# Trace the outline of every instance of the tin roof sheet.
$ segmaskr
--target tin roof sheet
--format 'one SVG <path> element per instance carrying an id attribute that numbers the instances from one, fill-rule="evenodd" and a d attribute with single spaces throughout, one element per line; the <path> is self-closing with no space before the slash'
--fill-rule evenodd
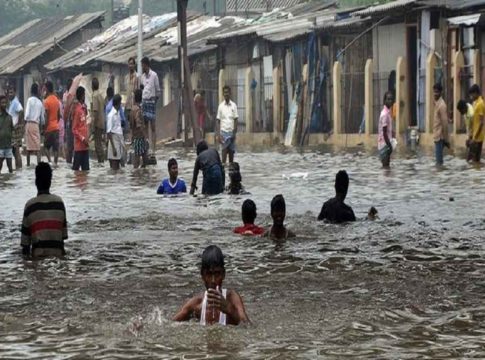
<path id="1" fill-rule="evenodd" d="M 0 52 L 3 56 L 0 57 L 0 75 L 5 74 L 11 74 L 16 72 L 55 46 L 62 46 L 60 43 L 69 36 L 86 26 L 95 21 L 100 21 L 106 12 L 96 12 L 78 15 L 74 15 L 63 18 L 56 18 L 38 19 L 31 21 L 8 34 L 0 38 Z"/>
<path id="2" fill-rule="evenodd" d="M 104 41 L 96 41 L 92 40 L 67 54 L 61 58 L 46 65 L 51 70 L 83 66 L 95 61 L 120 64 L 124 64 L 130 56 L 136 55 L 137 44 L 136 27 L 133 33 L 122 31 L 125 36 L 115 36 L 116 31 L 109 29 L 97 37 Z M 187 24 L 187 44 L 189 56 L 215 49 L 216 45 L 207 44 L 206 39 L 213 35 L 228 31 L 244 20 L 237 17 L 225 17 L 221 18 L 197 15 L 192 15 Z M 163 62 L 175 59 L 178 55 L 178 33 L 176 23 L 176 13 L 167 18 L 164 25 L 152 30 L 144 36 L 143 47 L 144 55 L 157 62 Z M 128 20 L 125 25 L 119 28 L 132 28 Z M 147 18 L 147 22 L 154 20 Z M 98 45 L 93 46 L 93 42 Z"/>
<path id="3" fill-rule="evenodd" d="M 432 7 L 443 8 L 453 10 L 462 10 L 476 8 L 480 7 L 485 6 L 485 0 L 418 0 L 418 4 L 425 6 Z"/>
<path id="4" fill-rule="evenodd" d="M 356 12 L 355 15 L 359 16 L 372 15 L 376 14 L 404 8 L 411 6 L 417 2 L 417 0 L 397 0 L 383 4 L 367 7 L 367 8 Z"/>
<path id="5" fill-rule="evenodd" d="M 257 12 L 255 13 L 270 11 L 276 8 L 285 8 L 296 5 L 302 2 L 302 0 L 227 0 L 226 7 L 226 11 L 230 13 L 238 11 L 239 12 L 247 11 L 250 12 Z"/>

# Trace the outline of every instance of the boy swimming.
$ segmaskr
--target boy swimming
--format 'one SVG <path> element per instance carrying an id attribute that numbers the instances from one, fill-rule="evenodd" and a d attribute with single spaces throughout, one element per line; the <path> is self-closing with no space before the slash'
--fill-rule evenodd
<path id="1" fill-rule="evenodd" d="M 242 299 L 239 294 L 235 291 L 222 288 L 222 283 L 225 278 L 224 256 L 220 248 L 212 244 L 206 248 L 202 254 L 201 275 L 205 285 L 206 291 L 194 297 L 185 303 L 179 311 L 173 318 L 174 321 L 187 321 L 193 318 L 199 319 L 201 325 L 211 325 L 217 323 L 221 325 L 237 325 L 243 322 L 249 322 Z"/>
<path id="2" fill-rule="evenodd" d="M 172 195 L 183 193 L 187 193 L 185 181 L 178 177 L 178 164 L 175 158 L 171 158 L 168 162 L 169 178 L 165 178 L 160 184 L 157 190 L 157 194 Z"/>
<path id="3" fill-rule="evenodd" d="M 254 222 L 257 216 L 255 203 L 252 200 L 248 199 L 243 202 L 242 209 L 242 219 L 245 226 L 236 227 L 233 231 L 234 233 L 242 235 L 250 235 L 248 236 L 256 235 L 260 235 L 264 234 L 265 229 L 254 224 Z"/>
<path id="4" fill-rule="evenodd" d="M 232 195 L 248 194 L 245 190 L 243 185 L 242 184 L 242 178 L 241 176 L 239 164 L 236 162 L 231 162 L 233 163 L 229 163 L 229 176 L 230 182 L 228 186 L 226 188 L 226 192 Z"/>
<path id="5" fill-rule="evenodd" d="M 273 225 L 266 232 L 263 236 L 265 237 L 269 237 L 275 240 L 281 240 L 297 236 L 285 227 L 284 222 L 286 215 L 286 206 L 285 201 L 283 195 L 280 194 L 275 196 L 272 200 L 271 205 L 271 216 L 273 220 Z"/>

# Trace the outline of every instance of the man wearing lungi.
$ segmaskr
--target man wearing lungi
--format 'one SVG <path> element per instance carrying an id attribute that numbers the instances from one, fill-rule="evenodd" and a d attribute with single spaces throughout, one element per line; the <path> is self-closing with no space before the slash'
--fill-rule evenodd
<path id="1" fill-rule="evenodd" d="M 223 90 L 224 101 L 219 105 L 217 114 L 216 125 L 216 138 L 218 135 L 219 141 L 222 145 L 222 164 L 226 163 L 227 156 L 229 153 L 229 161 L 231 164 L 234 160 L 234 155 L 236 148 L 235 144 L 236 138 L 238 119 L 238 113 L 237 106 L 231 99 L 231 91 L 230 87 L 226 85 Z"/>
<path id="2" fill-rule="evenodd" d="M 142 108 L 144 120 L 147 124 L 150 123 L 150 129 L 151 133 L 150 137 L 151 141 L 151 148 L 154 154 L 155 153 L 156 141 L 156 103 L 161 92 L 158 75 L 150 68 L 150 61 L 147 56 L 142 59 L 142 68 L 143 72 L 141 76 L 141 85 L 143 86 L 142 101 Z"/>
<path id="3" fill-rule="evenodd" d="M 37 156 L 37 163 L 40 163 L 40 145 L 41 141 L 40 134 L 40 126 L 44 124 L 44 107 L 42 102 L 39 98 L 39 88 L 37 82 L 31 85 L 31 97 L 27 100 L 25 115 L 25 137 L 27 152 L 27 166 L 30 166 L 30 155 L 32 154 Z"/>

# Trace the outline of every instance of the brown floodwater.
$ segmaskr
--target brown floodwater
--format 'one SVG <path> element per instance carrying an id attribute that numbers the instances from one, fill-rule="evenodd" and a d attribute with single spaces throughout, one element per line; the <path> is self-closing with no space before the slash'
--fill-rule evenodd
<path id="1" fill-rule="evenodd" d="M 158 183 L 166 174 L 166 161 L 173 156 L 178 158 L 181 175 L 189 184 L 195 153 L 174 149 L 158 152 L 158 166 L 139 170 L 128 168 L 116 174 L 93 163 L 89 174 L 74 174 L 63 162 L 54 172 L 52 192 L 63 197 L 66 204 L 69 228 L 66 259 L 23 260 L 19 248 L 20 226 L 24 203 L 36 193 L 32 167 L 11 175 L 0 174 L 0 359 L 313 359 L 317 358 L 392 359 L 485 358 L 485 169 L 467 165 L 461 157 L 445 157 L 446 169 L 435 169 L 431 156 L 412 152 L 395 159 L 391 171 L 383 171 L 375 154 L 360 151 L 328 153 L 328 149 L 308 149 L 301 151 L 242 152 L 237 155 L 245 186 L 251 195 L 233 196 L 163 198 L 155 195 Z M 252 325 L 239 327 L 202 327 L 197 322 L 174 323 L 170 319 L 184 301 L 203 289 L 199 269 L 200 254 L 208 244 L 218 244 L 226 255 L 227 273 L 224 285 L 242 294 Z M 232 228 L 240 224 L 240 206 L 247 197 L 257 202 L 259 224 L 270 225 L 269 206 L 272 197 L 280 192 L 287 198 L 287 225 L 299 235 L 296 239 L 277 244 L 262 238 L 243 238 L 232 234 Z M 347 226 L 325 224 L 315 221 L 323 202 L 333 195 L 334 176 L 339 169 L 347 169 L 351 179 L 347 200 L 360 220 Z M 376 221 L 364 220 L 371 205 L 377 207 L 380 218 Z M 138 318 L 145 324 L 139 332 L 129 327 Z"/>

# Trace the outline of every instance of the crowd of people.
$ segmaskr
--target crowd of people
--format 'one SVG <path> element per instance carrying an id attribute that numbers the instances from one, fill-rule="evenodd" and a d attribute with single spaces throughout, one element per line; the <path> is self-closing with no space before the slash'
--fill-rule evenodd
<path id="1" fill-rule="evenodd" d="M 56 166 L 60 155 L 64 157 L 67 163 L 72 165 L 72 169 L 86 171 L 90 170 L 90 145 L 93 141 L 97 162 L 102 163 L 108 160 L 112 169 L 116 170 L 126 164 L 128 152 L 125 144 L 130 142 L 133 149 L 133 164 L 135 168 L 147 165 L 150 148 L 154 153 L 156 146 L 156 105 L 161 93 L 157 74 L 150 67 L 150 60 L 146 57 L 141 60 L 143 72 L 139 75 L 135 72 L 136 61 L 131 57 L 128 62 L 129 72 L 125 79 L 127 94 L 123 107 L 121 95 L 114 92 L 113 87 L 109 83 L 105 95 L 101 94 L 99 81 L 95 76 L 91 82 L 92 95 L 90 104 L 86 104 L 86 89 L 79 85 L 81 78 L 69 79 L 65 90 L 59 87 L 55 91 L 53 82 L 48 80 L 41 85 L 33 83 L 30 89 L 30 95 L 24 107 L 17 96 L 15 86 L 9 85 L 6 95 L 0 95 L 0 170 L 5 160 L 9 171 L 13 172 L 13 159 L 15 159 L 15 169 L 22 168 L 21 151 L 25 142 L 27 166 L 30 166 L 31 156 L 35 156 L 39 164 L 43 156 L 47 156 L 47 161 L 51 163 L 51 156 Z"/>
<path id="2" fill-rule="evenodd" d="M 128 62 L 129 72 L 125 80 L 128 94 L 123 106 L 121 96 L 108 87 L 105 97 L 101 94 L 99 80 L 93 77 L 91 84 L 92 95 L 89 112 L 86 103 L 86 89 L 76 81 L 69 80 L 65 92 L 55 91 L 52 81 L 46 81 L 41 90 L 35 82 L 31 87 L 31 94 L 24 109 L 16 94 L 15 87 L 10 87 L 6 96 L 0 96 L 0 172 L 5 159 L 9 172 L 13 172 L 13 159 L 17 169 L 22 167 L 21 150 L 25 139 L 28 167 L 31 155 L 38 157 L 35 172 L 37 195 L 25 204 L 21 230 L 21 246 L 23 254 L 37 258 L 47 256 L 61 256 L 65 255 L 64 242 L 68 236 L 65 204 L 61 198 L 50 193 L 52 169 L 49 164 L 41 161 L 42 155 L 57 165 L 60 154 L 76 170 L 88 171 L 90 167 L 89 143 L 93 142 L 97 161 L 102 164 L 107 158 L 112 169 L 116 170 L 125 165 L 127 158 L 126 141 L 129 136 L 133 152 L 133 168 L 148 165 L 148 150 L 154 151 L 156 146 L 156 106 L 160 93 L 158 76 L 150 67 L 149 58 L 142 58 L 143 73 L 139 76 L 135 70 L 135 58 L 130 58 Z M 239 164 L 234 161 L 238 120 L 237 106 L 231 99 L 231 89 L 225 85 L 223 91 L 224 99 L 218 108 L 216 119 L 216 140 L 222 147 L 222 159 L 218 151 L 203 140 L 196 145 L 196 157 L 189 193 L 193 196 L 197 190 L 197 181 L 200 171 L 203 177 L 201 193 L 205 195 L 227 194 L 249 194 L 243 186 Z M 201 276 L 207 290 L 188 301 L 173 318 L 178 321 L 196 318 L 203 324 L 237 324 L 249 321 L 241 297 L 237 292 L 224 289 L 222 285 L 225 276 L 224 257 L 220 248 L 212 244 L 202 254 Z M 241 212 L 243 225 L 234 228 L 233 233 L 248 236 L 261 236 L 283 241 L 297 235 L 285 226 L 286 203 L 282 194 L 273 197 L 270 205 L 272 224 L 269 229 L 256 225 L 257 211 L 256 204 L 250 198 L 243 201 Z M 468 91 L 472 104 L 462 99 L 456 106 L 465 119 L 468 136 L 467 146 L 468 150 L 467 160 L 479 162 L 485 133 L 485 107 L 479 86 L 473 85 Z M 335 223 L 357 221 L 354 212 L 345 202 L 349 186 L 349 175 L 343 170 L 337 173 L 335 181 L 335 196 L 323 204 L 317 219 Z M 384 95 L 384 105 L 379 119 L 378 146 L 380 160 L 386 169 L 390 166 L 391 156 L 396 147 L 393 119 L 394 97 L 392 91 Z M 442 94 L 443 90 L 441 84 L 435 84 L 433 129 L 436 163 L 443 166 L 443 150 L 449 146 L 449 116 Z M 178 160 L 171 158 L 167 165 L 168 175 L 157 188 L 157 194 L 172 195 L 187 193 L 185 181 L 179 178 Z M 207 111 L 203 103 L 203 94 L 198 94 L 194 99 L 197 110 L 199 127 L 203 128 Z M 377 209 L 370 208 L 368 219 L 376 219 Z M 44 136 L 43 151 L 41 153 L 41 136 Z M 229 181 L 225 181 L 227 169 Z"/>
<path id="3" fill-rule="evenodd" d="M 39 162 L 35 170 L 35 184 L 37 188 L 37 195 L 28 201 L 25 206 L 22 220 L 20 244 L 24 255 L 29 256 L 35 259 L 52 256 L 61 257 L 65 255 L 64 241 L 68 238 L 68 230 L 65 205 L 62 199 L 50 192 L 53 174 L 51 166 L 45 162 Z M 205 292 L 196 296 L 187 302 L 174 317 L 174 321 L 181 321 L 197 318 L 203 325 L 218 323 L 222 325 L 230 324 L 235 325 L 244 322 L 249 322 L 241 297 L 237 292 L 221 288 L 225 276 L 224 259 L 222 252 L 217 246 L 212 245 L 205 249 L 202 255 L 201 275 L 206 288 Z M 274 196 L 271 202 L 271 215 L 273 223 L 268 229 L 255 224 L 257 213 L 256 204 L 250 199 L 246 199 L 242 205 L 242 216 L 243 226 L 234 227 L 233 233 L 248 236 L 262 236 L 277 241 L 293 238 L 297 235 L 285 226 L 286 210 L 286 203 L 282 194 Z M 324 203 L 318 219 L 336 223 L 355 221 L 355 216 L 351 208 L 344 203 L 349 184 L 349 177 L 345 171 L 340 171 L 336 177 L 335 184 L 336 196 Z M 187 192 L 185 182 L 178 177 L 178 165 L 176 159 L 171 158 L 168 162 L 168 169 L 169 177 L 163 180 L 157 190 L 157 194 L 174 195 Z M 215 185 L 205 185 L 212 189 L 220 186 L 220 182 L 216 180 Z"/>
<path id="4" fill-rule="evenodd" d="M 463 99 L 457 103 L 457 109 L 463 117 L 465 121 L 467 137 L 466 145 L 467 149 L 467 154 L 466 158 L 468 162 L 480 163 L 483 144 L 485 137 L 485 104 L 482 96 L 480 87 L 475 84 L 469 88 L 468 92 L 469 100 Z M 437 166 L 443 166 L 444 162 L 444 149 L 450 147 L 449 127 L 453 122 L 448 112 L 448 108 L 443 98 L 443 88 L 440 83 L 436 83 L 433 87 L 434 99 L 434 109 L 432 125 L 433 137 L 435 149 L 435 160 Z M 384 94 L 384 105 L 379 117 L 378 136 L 378 147 L 380 159 L 384 168 L 390 168 L 391 155 L 397 146 L 393 124 L 396 109 L 393 92 L 389 91 Z"/>

